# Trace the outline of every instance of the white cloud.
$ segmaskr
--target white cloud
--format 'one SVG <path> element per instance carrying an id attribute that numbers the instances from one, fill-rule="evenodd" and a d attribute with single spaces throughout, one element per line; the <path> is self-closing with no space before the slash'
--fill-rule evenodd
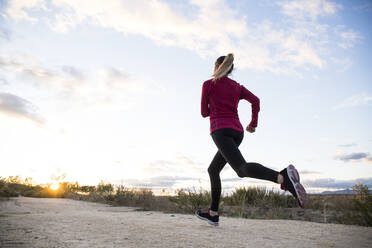
<path id="1" fill-rule="evenodd" d="M 85 73 L 80 69 L 70 65 L 45 65 L 33 57 L 24 55 L 20 56 L 0 56 L 0 70 L 6 71 L 18 83 L 25 84 L 23 85 L 33 92 L 33 98 L 38 100 L 42 96 L 43 99 L 50 99 L 48 106 L 55 105 L 59 109 L 73 109 L 77 110 L 82 109 L 94 109 L 103 108 L 118 109 L 128 108 L 150 94 L 156 94 L 157 90 L 155 83 L 129 74 L 122 68 L 109 67 L 99 68 L 92 73 Z M 3 88 L 8 89 L 14 85 L 9 83 L 3 84 Z M 146 90 L 151 87 L 151 91 Z M 29 83 L 33 84 L 31 88 Z"/>
<path id="2" fill-rule="evenodd" d="M 4 78 L 0 78 L 0 87 L 6 85 L 8 85 L 7 79 L 6 81 Z"/>
<path id="3" fill-rule="evenodd" d="M 336 13 L 338 9 L 342 8 L 342 6 L 333 2 L 325 0 L 295 0 L 293 1 L 286 1 L 278 3 L 283 9 L 282 10 L 283 13 L 289 16 L 297 18 L 304 18 L 308 17 L 312 19 L 316 19 L 320 16 L 324 16 L 331 15 Z"/>
<path id="4" fill-rule="evenodd" d="M 8 29 L 4 27 L 0 24 L 0 42 L 3 41 L 10 41 L 11 34 L 9 29 L 8 31 Z"/>
<path id="5" fill-rule="evenodd" d="M 321 174 L 321 173 L 317 171 L 305 170 L 301 170 L 300 172 L 301 176 L 302 174 L 305 175 L 320 174 Z"/>
<path id="6" fill-rule="evenodd" d="M 353 152 L 348 154 L 343 151 L 339 151 L 334 154 L 333 158 L 336 159 L 346 162 L 364 162 L 370 164 L 372 164 L 372 156 L 370 156 L 370 154 L 366 152 Z"/>
<path id="7" fill-rule="evenodd" d="M 18 21 L 20 20 L 24 20 L 32 22 L 37 22 L 39 18 L 31 17 L 26 11 L 26 10 L 33 9 L 38 9 L 47 10 L 45 6 L 45 0 L 13 0 L 8 2 L 5 10 L 8 16 L 9 16 L 13 19 Z"/>
<path id="8" fill-rule="evenodd" d="M 353 6 L 353 8 L 355 11 L 362 12 L 371 12 L 372 10 L 372 4 L 370 0 L 366 0 L 362 2 L 358 5 Z"/>
<path id="9" fill-rule="evenodd" d="M 331 178 L 323 178 L 311 180 L 306 180 L 302 183 L 307 186 L 309 187 L 322 188 L 332 188 L 341 189 L 352 188 L 355 184 L 359 184 L 361 183 L 366 185 L 371 188 L 372 183 L 372 179 L 371 177 L 367 177 L 365 178 L 359 178 L 348 180 L 342 180 Z"/>
<path id="10" fill-rule="evenodd" d="M 352 63 L 351 59 L 349 58 L 339 58 L 331 57 L 330 60 L 332 62 L 339 66 L 341 66 L 343 70 L 346 70 L 351 67 Z"/>
<path id="11" fill-rule="evenodd" d="M 364 161 L 369 164 L 372 164 L 372 156 L 369 156 L 365 158 Z"/>
<path id="12" fill-rule="evenodd" d="M 200 179 L 198 178 L 190 177 L 168 176 L 155 176 L 157 177 L 146 178 L 142 180 L 134 179 L 135 178 L 129 179 L 116 180 L 122 184 L 132 187 L 139 188 L 156 188 L 158 187 L 162 188 L 167 187 L 165 188 L 170 188 L 180 183 L 187 181 L 196 181 Z"/>
<path id="13" fill-rule="evenodd" d="M 30 102 L 29 101 L 18 96 L 10 93 L 4 92 L 0 92 L 0 113 L 5 113 L 5 114 L 17 117 L 25 118 L 33 121 L 39 124 L 44 124 L 44 120 L 37 112 L 37 108 Z"/>
<path id="14" fill-rule="evenodd" d="M 353 147 L 358 145 L 355 143 L 348 143 L 346 144 L 341 144 L 338 146 L 343 147 Z"/>
<path id="15" fill-rule="evenodd" d="M 247 24 L 245 17 L 240 17 L 235 10 L 231 9 L 225 1 L 221 0 L 199 1 L 191 0 L 186 4 L 194 10 L 192 15 L 184 13 L 170 4 L 159 0 L 149 1 L 142 0 L 134 1 L 125 1 L 113 0 L 104 3 L 98 0 L 53 0 L 51 5 L 54 12 L 54 18 L 47 17 L 47 20 L 54 31 L 66 33 L 80 23 L 87 23 L 113 29 L 125 35 L 133 34 L 140 35 L 152 40 L 160 45 L 180 47 L 194 51 L 203 57 L 212 56 L 234 52 L 238 63 L 240 67 L 263 71 L 270 71 L 276 73 L 285 73 L 298 74 L 298 69 L 323 68 L 326 63 L 326 59 L 323 55 L 324 46 L 328 41 L 327 34 L 328 26 L 315 21 L 316 17 L 334 14 L 341 6 L 329 1 L 301 1 L 283 2 L 279 4 L 284 14 L 289 15 L 292 19 L 286 22 L 285 26 L 265 20 L 260 23 Z M 6 13 L 11 17 L 17 19 L 37 19 L 24 12 L 29 8 L 34 8 L 36 4 L 22 4 L 18 1 L 17 4 L 9 4 Z M 294 13 L 299 13 L 300 16 L 310 16 L 312 20 L 298 20 L 299 16 Z M 38 0 L 39 6 L 45 6 L 45 2 Z"/>
<path id="16" fill-rule="evenodd" d="M 244 21 L 234 17 L 234 12 L 227 7 L 222 1 L 192 1 L 193 4 L 199 7 L 199 13 L 198 17 L 194 19 L 190 19 L 171 8 L 168 4 L 161 1 L 111 1 L 103 4 L 102 1 L 92 1 L 54 0 L 53 3 L 58 7 L 64 10 L 61 14 L 56 15 L 56 20 L 52 24 L 54 30 L 64 32 L 70 27 L 73 27 L 79 23 L 86 21 L 104 27 L 112 28 L 124 34 L 140 34 L 162 45 L 176 45 L 208 55 L 211 42 L 217 41 L 228 42 L 231 37 L 242 37 L 246 32 L 246 25 Z M 223 25 L 224 31 L 220 32 Z"/>
<path id="17" fill-rule="evenodd" d="M 367 93 L 362 93 L 360 94 L 354 95 L 346 99 L 341 103 L 335 106 L 335 109 L 340 109 L 344 108 L 355 107 L 359 106 L 368 105 L 372 104 L 372 95 L 366 94 Z"/>
<path id="18" fill-rule="evenodd" d="M 142 169 L 143 173 L 147 174 L 156 175 L 161 175 L 168 174 L 166 175 L 180 174 L 185 175 L 189 173 L 196 173 L 198 174 L 202 172 L 206 172 L 206 169 L 200 166 L 201 164 L 186 156 L 182 155 L 181 155 L 169 160 L 156 160 L 152 162 L 147 165 Z"/>
<path id="19" fill-rule="evenodd" d="M 347 30 L 349 31 L 344 31 L 339 33 L 340 38 L 341 36 L 341 41 L 338 45 L 344 49 L 351 48 L 359 41 L 362 40 L 363 37 L 359 34 L 356 32 L 352 30 Z"/>
<path id="20" fill-rule="evenodd" d="M 70 29 L 75 27 L 76 26 L 75 15 L 71 14 L 56 14 L 55 16 L 55 20 L 56 21 L 52 22 L 49 20 L 48 19 L 48 23 L 51 28 L 54 32 L 61 33 L 67 33 Z"/>
<path id="21" fill-rule="evenodd" d="M 51 66 L 45 66 L 40 63 L 36 58 L 29 56 L 23 55 L 21 56 L 16 55 L 12 56 L 0 56 L 0 69 L 12 73 L 21 79 L 33 82 L 37 86 L 42 86 L 52 88 L 59 88 L 59 90 L 63 90 L 68 92 L 72 92 L 83 82 L 77 71 L 74 67 L 64 66 L 61 68 L 54 68 Z"/>

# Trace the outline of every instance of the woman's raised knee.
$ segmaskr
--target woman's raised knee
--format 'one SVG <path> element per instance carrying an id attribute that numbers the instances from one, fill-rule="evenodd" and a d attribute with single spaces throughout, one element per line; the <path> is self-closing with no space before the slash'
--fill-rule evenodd
<path id="1" fill-rule="evenodd" d="M 245 174 L 240 170 L 236 172 L 238 176 L 238 177 L 243 178 L 245 177 Z"/>
<path id="2" fill-rule="evenodd" d="M 238 167 L 237 168 L 233 168 L 237 174 L 238 176 L 238 177 L 242 178 L 247 176 L 243 169 L 244 165 Z"/>

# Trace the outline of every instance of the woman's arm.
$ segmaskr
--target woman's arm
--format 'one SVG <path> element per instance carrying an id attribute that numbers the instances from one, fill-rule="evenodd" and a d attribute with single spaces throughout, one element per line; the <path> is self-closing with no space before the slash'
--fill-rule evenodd
<path id="1" fill-rule="evenodd" d="M 210 114 L 209 106 L 208 91 L 208 87 L 207 83 L 204 83 L 202 88 L 201 105 L 201 113 L 202 117 L 208 117 Z"/>
<path id="2" fill-rule="evenodd" d="M 260 102 L 259 98 L 252 93 L 243 86 L 241 84 L 241 94 L 240 99 L 244 99 L 251 103 L 252 109 L 251 121 L 249 125 L 249 127 L 255 128 L 256 126 L 257 128 L 258 117 L 258 113 L 260 110 Z"/>

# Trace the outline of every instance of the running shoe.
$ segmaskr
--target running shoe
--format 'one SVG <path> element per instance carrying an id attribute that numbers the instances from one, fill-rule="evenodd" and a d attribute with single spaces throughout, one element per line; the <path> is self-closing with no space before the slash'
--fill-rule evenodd
<path id="1" fill-rule="evenodd" d="M 287 168 L 283 169 L 280 173 L 284 178 L 284 180 L 282 184 L 281 185 L 281 189 L 288 191 L 296 198 L 301 208 L 306 208 L 308 203 L 308 197 L 305 189 L 300 183 L 300 179 L 299 174 L 295 167 L 293 165 L 289 165 Z"/>
<path id="2" fill-rule="evenodd" d="M 209 211 L 203 212 L 201 210 L 197 210 L 195 214 L 198 218 L 209 222 L 207 223 L 214 226 L 218 226 L 219 224 L 219 217 L 218 215 L 212 216 L 210 214 L 210 209 L 207 210 Z"/>

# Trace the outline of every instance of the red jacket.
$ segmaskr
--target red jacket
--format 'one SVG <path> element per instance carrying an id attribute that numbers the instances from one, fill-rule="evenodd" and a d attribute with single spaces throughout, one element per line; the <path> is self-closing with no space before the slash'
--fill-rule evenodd
<path id="1" fill-rule="evenodd" d="M 201 114 L 204 118 L 210 116 L 210 131 L 211 133 L 216 130 L 224 128 L 231 128 L 243 132 L 245 132 L 240 122 L 238 114 L 238 104 L 241 99 L 244 99 L 251 103 L 252 107 L 252 112 L 250 126 L 257 127 L 258 115 L 260 108 L 260 99 L 257 97 L 243 86 L 226 76 L 224 76 L 214 83 L 211 78 L 203 83 L 201 101 Z"/>

